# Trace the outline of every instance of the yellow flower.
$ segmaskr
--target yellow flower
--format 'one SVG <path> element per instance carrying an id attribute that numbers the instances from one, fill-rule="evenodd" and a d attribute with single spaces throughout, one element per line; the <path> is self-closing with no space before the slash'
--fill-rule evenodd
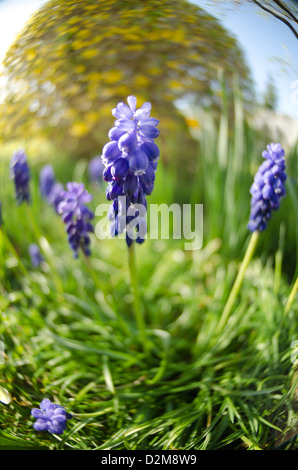
<path id="1" fill-rule="evenodd" d="M 99 50 L 95 49 L 86 49 L 81 52 L 81 56 L 86 59 L 91 59 L 99 55 Z"/>
<path id="2" fill-rule="evenodd" d="M 78 122 L 74 124 L 73 124 L 70 129 L 69 132 L 73 137 L 80 137 L 88 133 L 89 130 L 87 126 L 84 122 Z"/>

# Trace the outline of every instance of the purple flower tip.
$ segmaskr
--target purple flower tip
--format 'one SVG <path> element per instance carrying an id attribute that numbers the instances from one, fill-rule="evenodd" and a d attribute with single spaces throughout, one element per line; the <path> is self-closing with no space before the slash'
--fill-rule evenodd
<path id="1" fill-rule="evenodd" d="M 43 167 L 40 172 L 39 179 L 39 185 L 41 194 L 44 199 L 52 206 L 57 210 L 58 205 L 62 198 L 62 193 L 64 189 L 62 184 L 57 182 L 55 176 L 54 171 L 52 165 L 47 164 Z"/>
<path id="2" fill-rule="evenodd" d="M 20 149 L 14 153 L 12 157 L 10 166 L 11 172 L 11 177 L 14 181 L 16 194 L 16 198 L 19 205 L 24 202 L 30 203 L 30 192 L 29 188 L 30 178 L 30 169 L 27 160 L 27 156 L 24 150 Z"/>
<path id="3" fill-rule="evenodd" d="M 28 249 L 31 260 L 32 265 L 35 267 L 39 267 L 43 260 L 44 260 L 43 256 L 42 256 L 38 245 L 36 244 L 31 244 Z"/>
<path id="4" fill-rule="evenodd" d="M 88 169 L 89 179 L 91 183 L 99 183 L 102 179 L 102 175 L 104 167 L 104 166 L 101 160 L 100 156 L 94 156 L 90 161 L 88 165 Z"/>
<path id="5" fill-rule="evenodd" d="M 103 146 L 101 159 L 105 167 L 103 171 L 103 179 L 109 183 L 106 194 L 107 200 L 117 201 L 119 197 L 125 198 L 127 213 L 131 205 L 138 203 L 147 207 L 146 196 L 152 194 L 159 156 L 159 149 L 154 140 L 159 134 L 157 127 L 160 121 L 150 116 L 151 110 L 151 104 L 147 101 L 137 110 L 137 100 L 133 95 L 127 97 L 127 103 L 121 102 L 112 110 L 112 114 L 116 119 L 114 126 L 109 132 L 110 141 Z M 113 204 L 112 209 L 113 216 L 112 229 L 112 234 L 116 235 L 126 230 L 126 240 L 129 247 L 132 241 L 127 230 L 130 219 L 126 213 L 126 225 L 123 221 L 123 214 L 118 214 L 118 204 Z M 146 226 L 142 218 L 137 227 L 138 232 L 141 233 L 140 226 Z M 141 244 L 144 240 L 144 236 L 138 236 L 135 241 Z"/>
<path id="6" fill-rule="evenodd" d="M 248 225 L 248 229 L 252 232 L 257 230 L 262 231 L 266 229 L 268 221 L 271 218 L 272 210 L 278 210 L 280 203 L 280 199 L 285 196 L 286 192 L 284 184 L 287 177 L 285 171 L 286 167 L 285 160 L 285 154 L 284 150 L 279 143 L 272 143 L 267 146 L 267 150 L 263 151 L 262 155 L 265 160 L 259 168 L 255 176 L 254 181 L 251 187 L 250 192 L 252 196 L 251 201 L 251 208 L 250 217 Z"/>
<path id="7" fill-rule="evenodd" d="M 63 220 L 66 225 L 66 231 L 68 235 L 68 239 L 70 246 L 74 252 L 74 256 L 78 258 L 78 252 L 81 248 L 83 252 L 87 257 L 91 254 L 90 247 L 90 240 L 89 233 L 93 231 L 93 227 L 90 222 L 90 221 L 94 216 L 93 212 L 85 205 L 92 200 L 92 195 L 88 193 L 83 183 L 69 182 L 67 185 L 67 191 L 62 192 L 61 197 L 62 199 L 57 208 L 58 213 L 61 214 Z"/>
<path id="8" fill-rule="evenodd" d="M 62 406 L 53 403 L 48 399 L 46 398 L 41 401 L 39 408 L 34 408 L 31 410 L 31 414 L 36 420 L 33 425 L 33 428 L 37 431 L 47 431 L 53 434 L 62 435 L 66 428 L 67 420 L 72 418 L 72 415 L 66 412 Z"/>

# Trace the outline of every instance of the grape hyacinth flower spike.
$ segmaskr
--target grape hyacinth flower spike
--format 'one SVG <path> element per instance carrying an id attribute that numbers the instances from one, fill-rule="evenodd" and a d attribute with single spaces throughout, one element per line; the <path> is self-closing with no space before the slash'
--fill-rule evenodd
<path id="1" fill-rule="evenodd" d="M 64 189 L 62 184 L 56 181 L 56 179 L 52 165 L 48 164 L 43 167 L 40 172 L 39 177 L 39 186 L 42 197 L 48 202 L 48 204 L 54 207 L 57 212 L 58 205 L 62 200 L 62 193 Z"/>
<path id="2" fill-rule="evenodd" d="M 217 332 L 220 332 L 226 324 L 241 286 L 246 270 L 253 256 L 258 240 L 260 233 L 266 229 L 273 210 L 278 210 L 280 206 L 280 200 L 285 196 L 286 192 L 284 184 L 287 177 L 286 172 L 285 153 L 280 143 L 272 143 L 267 146 L 267 150 L 262 151 L 262 155 L 265 160 L 260 166 L 254 178 L 254 181 L 250 189 L 251 196 L 251 207 L 248 228 L 252 233 L 246 252 L 239 271 L 223 311 L 217 327 Z"/>
<path id="3" fill-rule="evenodd" d="M 90 221 L 94 216 L 93 212 L 86 206 L 92 199 L 92 195 L 86 190 L 83 183 L 69 182 L 67 185 L 67 190 L 62 193 L 63 200 L 60 202 L 57 209 L 59 214 L 61 214 L 64 222 L 66 226 L 66 230 L 68 235 L 68 239 L 70 246 L 74 252 L 74 257 L 77 258 L 79 250 L 81 249 L 86 257 L 91 255 L 90 246 L 90 238 L 89 234 L 93 231 L 93 227 Z"/>
<path id="4" fill-rule="evenodd" d="M 249 230 L 252 232 L 265 230 L 267 226 L 268 221 L 271 217 L 273 210 L 278 210 L 280 205 L 280 201 L 286 194 L 285 183 L 287 176 L 285 171 L 286 167 L 285 160 L 285 154 L 284 150 L 279 143 L 271 143 L 262 154 L 264 161 L 256 174 L 250 191 L 252 195 L 250 219 L 248 225 Z M 290 293 L 284 312 L 284 316 L 288 313 L 294 300 L 298 287 L 298 276 Z"/>
<path id="5" fill-rule="evenodd" d="M 92 183 L 97 183 L 102 182 L 102 177 L 104 166 L 99 155 L 97 155 L 91 159 L 88 165 L 88 171 L 89 181 Z"/>
<path id="6" fill-rule="evenodd" d="M 130 246 L 134 240 L 138 243 L 142 243 L 145 239 L 146 233 L 146 225 L 145 216 L 147 204 L 146 197 L 153 192 L 155 177 L 160 151 L 154 140 L 159 136 L 158 120 L 150 116 L 151 110 L 151 104 L 147 101 L 137 110 L 137 99 L 133 96 L 128 96 L 127 103 L 121 102 L 111 111 L 116 120 L 109 133 L 110 141 L 104 145 L 101 158 L 104 165 L 103 179 L 109 183 L 106 192 L 106 198 L 112 202 L 109 218 L 112 222 L 112 235 L 115 236 L 125 231 L 127 245 Z M 136 210 L 134 214 L 139 219 L 136 228 L 137 234 L 130 227 L 132 210 L 137 204 L 142 207 L 142 214 Z"/>
<path id="7" fill-rule="evenodd" d="M 48 195 L 49 195 L 56 180 L 54 172 L 52 165 L 48 164 L 43 166 L 40 172 L 39 177 L 39 184 L 40 192 L 43 198 L 47 199 Z"/>
<path id="8" fill-rule="evenodd" d="M 40 408 L 34 408 L 31 410 L 31 414 L 36 420 L 33 425 L 33 428 L 37 431 L 47 431 L 52 434 L 62 435 L 65 430 L 67 424 L 67 420 L 72 418 L 72 415 L 66 412 L 64 408 L 60 405 L 52 403 L 49 399 L 45 398 L 40 402 Z"/>
<path id="9" fill-rule="evenodd" d="M 251 208 L 250 219 L 248 225 L 248 229 L 252 232 L 257 230 L 262 231 L 266 229 L 268 221 L 271 218 L 272 210 L 278 210 L 281 198 L 285 196 L 286 192 L 284 184 L 286 180 L 287 176 L 285 172 L 286 164 L 285 166 L 284 150 L 279 143 L 277 144 L 273 143 L 267 146 L 267 150 L 263 151 L 262 155 L 265 160 L 259 168 L 254 178 L 254 181 L 250 190 L 252 196 L 251 201 Z"/>
<path id="10" fill-rule="evenodd" d="M 20 204 L 24 202 L 29 203 L 30 201 L 30 190 L 29 186 L 30 180 L 30 170 L 27 159 L 27 156 L 24 150 L 21 149 L 13 153 L 10 166 L 11 172 L 11 177 L 14 181 L 16 194 L 17 203 Z"/>
<path id="11" fill-rule="evenodd" d="M 38 245 L 34 243 L 32 243 L 31 245 L 30 243 L 28 250 L 31 260 L 32 265 L 36 268 L 39 267 L 44 259 L 41 253 Z"/>
<path id="12" fill-rule="evenodd" d="M 104 145 L 101 156 L 104 166 L 103 179 L 109 183 L 106 192 L 106 197 L 111 203 L 109 218 L 111 222 L 111 230 L 113 237 L 125 232 L 126 241 L 128 248 L 128 259 L 131 284 L 133 292 L 134 306 L 134 311 L 139 330 L 142 336 L 142 343 L 145 349 L 149 352 L 149 345 L 147 341 L 143 316 L 139 297 L 138 282 L 134 251 L 134 241 L 139 244 L 144 242 L 147 230 L 146 222 L 147 196 L 151 195 L 154 187 L 155 177 L 160 153 L 158 147 L 154 141 L 159 135 L 158 120 L 150 116 L 151 110 L 151 104 L 147 101 L 138 109 L 136 97 L 131 95 L 127 99 L 127 104 L 120 101 L 112 111 L 112 115 L 117 119 L 109 132 L 109 142 Z"/>

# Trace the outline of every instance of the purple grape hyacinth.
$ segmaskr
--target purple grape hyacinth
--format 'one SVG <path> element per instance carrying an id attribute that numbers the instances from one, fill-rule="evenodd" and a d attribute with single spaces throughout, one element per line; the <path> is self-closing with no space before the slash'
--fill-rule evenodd
<path id="1" fill-rule="evenodd" d="M 91 253 L 90 248 L 90 240 L 89 233 L 93 232 L 93 227 L 90 221 L 94 216 L 93 212 L 85 205 L 92 200 L 92 195 L 86 190 L 83 183 L 69 182 L 67 185 L 67 191 L 62 192 L 62 200 L 59 204 L 57 209 L 58 213 L 62 215 L 62 219 L 66 225 L 66 229 L 69 243 L 74 253 L 76 259 L 80 248 L 86 256 L 90 256 Z"/>
<path id="2" fill-rule="evenodd" d="M 42 262 L 44 259 L 37 244 L 33 243 L 34 244 L 30 244 L 28 249 L 31 260 L 33 267 L 39 267 Z"/>
<path id="3" fill-rule="evenodd" d="M 50 193 L 54 184 L 56 180 L 54 172 L 52 165 L 48 164 L 44 165 L 40 172 L 39 177 L 39 185 L 41 194 L 46 200 Z"/>
<path id="4" fill-rule="evenodd" d="M 14 179 L 16 193 L 16 197 L 18 204 L 25 202 L 30 203 L 30 191 L 29 187 L 30 179 L 30 169 L 27 160 L 27 156 L 24 150 L 21 149 L 13 153 L 10 166 L 11 172 L 11 178 Z"/>
<path id="5" fill-rule="evenodd" d="M 57 213 L 58 206 L 59 204 L 63 199 L 62 193 L 64 192 L 64 188 L 62 184 L 58 182 L 55 182 L 52 188 L 50 193 L 48 194 L 47 199 L 48 204 L 54 207 Z"/>
<path id="6" fill-rule="evenodd" d="M 91 159 L 88 165 L 88 173 L 89 179 L 91 183 L 99 183 L 102 179 L 102 175 L 104 167 L 104 166 L 99 155 L 97 155 Z"/>
<path id="7" fill-rule="evenodd" d="M 252 196 L 251 201 L 251 208 L 250 217 L 248 225 L 248 229 L 252 232 L 257 230 L 262 231 L 266 229 L 268 221 L 271 218 L 272 210 L 278 210 L 281 198 L 285 196 L 286 192 L 284 184 L 286 180 L 287 176 L 285 171 L 286 167 L 285 160 L 285 152 L 280 143 L 272 143 L 267 146 L 267 150 L 263 151 L 262 155 L 265 160 L 259 168 L 255 176 L 254 181 L 251 187 L 250 192 Z"/>
<path id="8" fill-rule="evenodd" d="M 66 428 L 67 420 L 72 418 L 72 415 L 66 412 L 64 408 L 60 405 L 52 403 L 49 399 L 45 398 L 40 402 L 40 408 L 34 408 L 31 410 L 31 414 L 37 421 L 33 424 L 33 428 L 37 431 L 47 431 L 53 434 L 62 435 Z"/>
<path id="9" fill-rule="evenodd" d="M 48 164 L 43 167 L 40 172 L 39 179 L 39 183 L 40 191 L 42 196 L 48 203 L 50 205 L 54 207 L 56 211 L 59 203 L 62 199 L 62 193 L 64 189 L 62 184 L 56 181 L 54 171 L 52 165 Z"/>
<path id="10" fill-rule="evenodd" d="M 106 193 L 107 200 L 113 201 L 109 216 L 112 223 L 111 231 L 114 236 L 126 230 L 126 241 L 129 247 L 134 241 L 126 229 L 131 221 L 129 209 L 136 204 L 147 207 L 146 196 L 152 194 L 160 151 L 154 141 L 159 135 L 158 120 L 150 116 L 151 110 L 151 103 L 145 102 L 138 110 L 136 106 L 138 100 L 133 96 L 128 96 L 127 101 L 128 105 L 121 101 L 111 112 L 116 119 L 114 126 L 109 132 L 110 141 L 103 146 L 101 158 L 104 165 L 103 179 L 109 183 Z M 146 221 L 142 214 L 136 213 L 140 223 L 135 227 L 139 234 L 135 241 L 140 244 L 144 241 L 146 232 Z M 125 200 L 126 213 L 118 211 Z M 119 222 L 119 215 L 121 215 L 122 223 Z M 118 201 L 121 196 L 122 204 Z"/>

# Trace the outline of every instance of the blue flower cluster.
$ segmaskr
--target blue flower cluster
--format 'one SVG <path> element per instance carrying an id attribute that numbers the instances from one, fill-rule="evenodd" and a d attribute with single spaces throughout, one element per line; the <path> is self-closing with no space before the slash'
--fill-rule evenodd
<path id="1" fill-rule="evenodd" d="M 285 154 L 284 150 L 279 143 L 272 143 L 267 146 L 267 150 L 263 151 L 262 155 L 265 160 L 259 168 L 255 176 L 254 181 L 251 187 L 250 192 L 252 196 L 251 201 L 251 208 L 250 217 L 248 225 L 248 229 L 252 232 L 257 230 L 262 231 L 266 229 L 268 221 L 271 218 L 272 210 L 278 210 L 280 203 L 280 199 L 285 196 L 286 192 L 284 184 L 287 177 L 285 171 L 286 167 L 285 160 Z"/>
<path id="2" fill-rule="evenodd" d="M 40 402 L 40 408 L 34 408 L 31 410 L 31 414 L 36 420 L 33 425 L 33 428 L 38 431 L 47 431 L 53 434 L 62 435 L 66 428 L 67 420 L 72 418 L 72 415 L 66 412 L 64 408 L 60 405 L 52 403 L 49 399 L 45 398 Z"/>
<path id="3" fill-rule="evenodd" d="M 106 193 L 107 200 L 113 201 L 109 216 L 113 223 L 111 229 L 114 236 L 126 231 L 126 241 L 129 247 L 133 240 L 127 230 L 133 216 L 129 215 L 130 207 L 137 204 L 147 207 L 146 196 L 152 194 L 160 151 L 154 140 L 159 134 L 157 127 L 159 121 L 151 116 L 151 104 L 147 102 L 137 109 L 135 96 L 128 96 L 127 101 L 128 105 L 121 102 L 111 111 L 116 120 L 114 126 L 109 132 L 110 141 L 103 148 L 101 157 L 104 165 L 103 179 L 109 183 Z M 137 210 L 134 216 L 138 216 L 139 222 L 136 227 L 136 242 L 141 243 L 145 240 L 146 226 L 146 220 Z M 125 221 L 120 223 L 119 215 Z M 123 201 L 120 203 L 120 196 Z"/>
<path id="4" fill-rule="evenodd" d="M 13 153 L 10 166 L 11 172 L 11 177 L 14 181 L 16 193 L 16 197 L 18 204 L 25 202 L 30 203 L 30 190 L 29 186 L 30 180 L 30 169 L 27 160 L 27 156 L 24 150 L 21 149 Z"/>
<path id="5" fill-rule="evenodd" d="M 74 252 L 74 255 L 77 259 L 79 249 L 82 249 L 83 253 L 87 256 L 91 255 L 90 246 L 90 240 L 89 233 L 93 231 L 93 227 L 90 221 L 94 216 L 93 212 L 85 205 L 92 200 L 92 195 L 86 190 L 83 183 L 69 182 L 67 185 L 67 191 L 62 192 L 62 200 L 58 205 L 57 212 L 61 214 L 63 220 L 66 225 L 66 229 L 68 236 L 68 240 L 71 247 Z"/>
<path id="6" fill-rule="evenodd" d="M 104 166 L 101 160 L 100 156 L 97 155 L 91 159 L 88 165 L 88 171 L 89 181 L 92 183 L 97 183 L 102 180 L 102 175 L 104 168 Z"/>
<path id="7" fill-rule="evenodd" d="M 62 193 L 64 189 L 62 184 L 56 181 L 54 171 L 52 165 L 48 164 L 43 167 L 40 172 L 39 179 L 39 183 L 40 191 L 42 196 L 50 205 L 54 207 L 57 212 L 58 205 L 62 200 Z"/>
<path id="8" fill-rule="evenodd" d="M 28 249 L 31 260 L 33 267 L 39 267 L 42 262 L 44 259 L 37 244 L 33 243 L 34 244 L 30 244 Z"/>

